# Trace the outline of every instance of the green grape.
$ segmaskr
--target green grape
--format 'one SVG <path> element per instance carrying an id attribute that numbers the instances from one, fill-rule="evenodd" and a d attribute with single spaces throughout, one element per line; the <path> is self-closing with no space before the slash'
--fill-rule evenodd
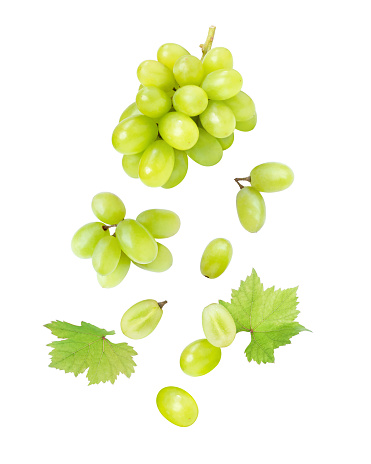
<path id="1" fill-rule="evenodd" d="M 151 233 L 153 237 L 157 239 L 161 239 L 168 238 L 174 235 L 179 231 L 180 227 L 180 219 L 178 215 L 174 212 L 169 210 L 163 209 L 149 209 L 139 214 L 136 221 L 141 224 Z"/>
<path id="2" fill-rule="evenodd" d="M 200 119 L 201 123 L 205 130 L 215 137 L 219 138 L 223 138 L 227 137 L 232 134 L 236 126 L 236 122 L 235 117 L 231 109 L 226 105 L 223 102 L 210 100 L 207 109 L 200 115 Z"/>
<path id="3" fill-rule="evenodd" d="M 146 337 L 154 331 L 162 317 L 163 313 L 162 307 L 167 302 L 158 303 L 154 300 L 148 299 L 139 302 L 130 307 L 124 314 L 121 320 L 121 329 L 124 335 L 132 339 L 141 339 Z"/>
<path id="4" fill-rule="evenodd" d="M 269 162 L 256 166 L 250 173 L 252 187 L 261 192 L 278 192 L 286 189 L 294 182 L 294 173 L 287 165 L 276 162 Z"/>
<path id="5" fill-rule="evenodd" d="M 174 167 L 171 175 L 169 179 L 161 188 L 169 189 L 174 187 L 178 185 L 185 177 L 187 173 L 188 167 L 188 157 L 186 152 L 174 149 L 174 154 L 175 158 Z"/>
<path id="6" fill-rule="evenodd" d="M 249 119 L 245 121 L 237 121 L 236 124 L 236 128 L 237 130 L 247 132 L 252 130 L 255 128 L 257 121 L 257 114 L 255 113 L 256 114 Z"/>
<path id="7" fill-rule="evenodd" d="M 239 93 L 242 87 L 243 82 L 242 77 L 236 70 L 230 69 L 219 69 L 208 74 L 203 81 L 201 86 L 207 94 L 209 99 L 214 100 L 225 100 L 230 98 L 234 96 Z"/>
<path id="8" fill-rule="evenodd" d="M 199 128 L 199 138 L 196 144 L 190 149 L 186 151 L 189 157 L 196 162 L 201 165 L 206 166 L 212 166 L 218 163 L 221 159 L 223 155 L 223 151 L 221 146 L 217 139 L 201 128 Z"/>
<path id="9" fill-rule="evenodd" d="M 159 88 L 165 91 L 169 91 L 175 86 L 175 82 L 173 74 L 165 65 L 157 61 L 153 60 L 146 60 L 140 64 L 137 71 L 137 75 L 139 80 L 143 86 L 154 86 Z"/>
<path id="10" fill-rule="evenodd" d="M 187 85 L 180 88 L 174 93 L 173 98 L 173 105 L 176 111 L 178 111 L 192 117 L 200 114 L 207 108 L 208 102 L 208 97 L 206 93 L 202 88 L 195 85 Z"/>
<path id="11" fill-rule="evenodd" d="M 110 235 L 105 237 L 104 237 L 99 241 L 94 250 L 92 257 L 92 263 L 95 270 L 98 274 L 105 276 L 112 273 L 116 268 L 120 260 L 121 256 L 121 250 L 120 245 L 116 237 Z"/>
<path id="12" fill-rule="evenodd" d="M 205 336 L 210 343 L 215 346 L 220 348 L 229 346 L 233 341 L 236 335 L 236 326 L 233 318 L 225 307 L 217 303 L 213 303 L 204 308 L 202 315 L 202 324 Z"/>
<path id="13" fill-rule="evenodd" d="M 214 71 L 221 69 L 233 69 L 233 58 L 231 52 L 227 49 L 223 47 L 217 47 L 210 50 L 206 55 L 203 61 L 204 71 L 205 75 L 209 74 Z"/>
<path id="14" fill-rule="evenodd" d="M 254 101 L 244 92 L 240 91 L 237 95 L 224 101 L 224 103 L 228 105 L 231 109 L 235 115 L 236 121 L 245 121 L 251 119 L 256 113 Z"/>
<path id="15" fill-rule="evenodd" d="M 232 134 L 224 138 L 217 138 L 217 139 L 221 146 L 223 150 L 227 150 L 233 143 L 234 139 L 234 133 L 232 133 Z"/>
<path id="16" fill-rule="evenodd" d="M 137 106 L 141 113 L 149 117 L 154 118 L 160 118 L 170 110 L 171 106 L 171 98 L 166 92 L 159 88 L 152 86 L 148 86 L 142 88 L 138 93 L 136 97 L 136 102 Z"/>
<path id="17" fill-rule="evenodd" d="M 144 184 L 150 187 L 159 187 L 165 184 L 169 179 L 173 170 L 175 160 L 174 153 L 174 149 L 163 140 L 157 140 L 150 145 L 143 153 L 139 164 L 139 178 Z"/>
<path id="18" fill-rule="evenodd" d="M 104 276 L 97 274 L 98 281 L 102 288 L 112 288 L 120 284 L 127 274 L 129 270 L 131 262 L 129 258 L 122 252 L 121 253 L 120 260 L 115 270 L 111 273 L 106 276 Z"/>
<path id="19" fill-rule="evenodd" d="M 133 261 L 140 264 L 147 264 L 151 262 L 156 258 L 158 250 L 157 244 L 153 237 L 150 233 L 143 225 L 136 221 L 131 219 L 126 219 L 119 223 L 116 229 L 116 236 L 120 244 L 122 251 Z"/>
<path id="20" fill-rule="evenodd" d="M 181 354 L 180 361 L 180 367 L 185 374 L 196 377 L 204 375 L 208 373 L 216 367 L 220 361 L 221 357 L 221 349 L 212 345 L 205 339 L 201 339 L 193 342 L 186 347 Z"/>
<path id="21" fill-rule="evenodd" d="M 198 139 L 199 133 L 198 128 L 194 121 L 187 115 L 175 111 L 168 113 L 160 119 L 158 128 L 161 136 L 169 145 L 178 150 L 186 150 L 194 146 Z"/>
<path id="22" fill-rule="evenodd" d="M 103 229 L 104 224 L 100 222 L 91 222 L 81 227 L 74 235 L 71 242 L 71 247 L 74 254 L 80 258 L 86 259 L 92 257 L 95 248 L 100 239 L 108 235 L 110 235 L 108 230 Z"/>
<path id="23" fill-rule="evenodd" d="M 133 262 L 136 266 L 140 268 L 148 271 L 157 272 L 163 272 L 167 270 L 172 266 L 173 262 L 173 258 L 171 253 L 169 249 L 161 243 L 157 243 L 158 247 L 158 252 L 157 256 L 155 260 L 148 264 L 140 264 Z"/>
<path id="24" fill-rule="evenodd" d="M 119 122 L 132 116 L 142 115 L 137 106 L 136 102 L 134 102 L 125 109 L 120 118 Z"/>
<path id="25" fill-rule="evenodd" d="M 198 416 L 198 408 L 197 404 L 191 395 L 183 389 L 177 387 L 169 386 L 160 390 L 157 396 L 156 401 L 157 406 L 161 414 L 171 423 L 180 427 L 187 427 L 193 424 L 196 420 Z"/>
<path id="26" fill-rule="evenodd" d="M 191 55 L 186 55 L 179 58 L 174 65 L 173 70 L 174 76 L 176 81 L 180 87 L 187 85 L 200 85 L 203 79 L 204 75 L 203 66 L 201 60 Z"/>
<path id="27" fill-rule="evenodd" d="M 266 211 L 264 199 L 260 193 L 252 187 L 247 186 L 243 188 L 238 192 L 236 200 L 237 213 L 241 224 L 246 230 L 252 233 L 258 232 L 264 224 L 266 216 Z"/>
<path id="28" fill-rule="evenodd" d="M 107 224 L 111 225 L 116 224 L 123 220 L 126 214 L 126 209 L 124 204 L 119 197 L 112 193 L 106 192 L 101 193 L 97 194 L 93 197 L 91 206 L 94 214 L 101 221 Z"/>
<path id="29" fill-rule="evenodd" d="M 172 71 L 175 63 L 179 58 L 185 55 L 189 55 L 189 52 L 181 46 L 177 44 L 172 43 L 168 43 L 162 45 L 157 52 L 157 60 L 168 68 Z"/>
<path id="30" fill-rule="evenodd" d="M 202 274 L 206 277 L 213 279 L 218 277 L 225 271 L 228 266 L 230 262 L 232 257 L 233 251 L 231 243 L 227 240 L 222 238 L 218 238 L 213 240 L 209 243 L 205 249 L 201 259 L 200 269 Z"/>
<path id="31" fill-rule="evenodd" d="M 143 153 L 137 153 L 139 154 L 131 155 L 123 155 L 122 162 L 122 166 L 124 170 L 127 175 L 133 178 L 138 178 L 139 176 L 139 165 L 142 154 Z"/>
<path id="32" fill-rule="evenodd" d="M 112 139 L 112 143 L 114 148 L 121 153 L 129 155 L 139 153 L 143 151 L 154 141 L 155 141 L 158 135 L 158 131 L 156 123 L 149 117 L 142 115 L 138 115 L 136 116 L 132 116 L 121 121 L 116 127 L 113 132 Z"/>

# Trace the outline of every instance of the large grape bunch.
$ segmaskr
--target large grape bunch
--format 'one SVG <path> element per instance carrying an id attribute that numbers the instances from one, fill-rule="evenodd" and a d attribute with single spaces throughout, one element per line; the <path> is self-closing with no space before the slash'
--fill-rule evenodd
<path id="1" fill-rule="evenodd" d="M 176 186 L 185 178 L 188 168 L 188 157 L 202 166 L 213 166 L 221 160 L 224 151 L 230 147 L 234 140 L 234 130 L 249 131 L 255 127 L 257 118 L 254 102 L 242 89 L 243 80 L 239 72 L 233 69 L 233 57 L 228 49 L 221 47 L 210 49 L 213 36 L 204 44 L 202 60 L 193 56 L 180 45 L 169 43 L 162 45 L 157 51 L 157 60 L 146 60 L 139 65 L 137 72 L 138 78 L 141 84 L 134 103 L 128 106 L 122 114 L 119 123 L 113 131 L 112 142 L 115 149 L 123 155 L 122 164 L 124 170 L 131 178 L 139 178 L 148 187 L 161 187 L 168 189 Z"/>

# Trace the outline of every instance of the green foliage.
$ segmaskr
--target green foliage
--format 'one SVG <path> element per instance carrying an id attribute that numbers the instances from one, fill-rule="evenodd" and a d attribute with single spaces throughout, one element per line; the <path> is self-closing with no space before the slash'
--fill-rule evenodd
<path id="1" fill-rule="evenodd" d="M 231 303 L 219 301 L 231 314 L 236 324 L 237 332 L 245 331 L 251 333 L 251 341 L 245 351 L 248 361 L 255 360 L 258 364 L 275 362 L 274 349 L 291 343 L 290 338 L 307 329 L 295 321 L 299 313 L 297 309 L 298 302 L 296 293 L 298 287 L 283 290 L 272 287 L 265 290 L 254 268 L 252 274 L 242 281 L 238 290 L 232 290 L 232 296 Z"/>
<path id="2" fill-rule="evenodd" d="M 76 376 L 84 372 L 88 369 L 87 376 L 89 381 L 89 385 L 109 381 L 113 384 L 120 373 L 123 373 L 129 378 L 134 371 L 135 362 L 133 360 L 133 356 L 137 354 L 132 347 L 125 343 L 114 344 L 105 337 L 116 333 L 113 331 L 107 331 L 85 322 L 81 322 L 81 326 L 72 325 L 66 322 L 58 321 L 54 321 L 44 326 L 50 329 L 53 335 L 64 340 L 55 341 L 47 345 L 54 349 L 50 352 L 52 359 L 49 367 L 53 367 L 57 369 L 63 370 L 67 373 L 72 372 Z"/>

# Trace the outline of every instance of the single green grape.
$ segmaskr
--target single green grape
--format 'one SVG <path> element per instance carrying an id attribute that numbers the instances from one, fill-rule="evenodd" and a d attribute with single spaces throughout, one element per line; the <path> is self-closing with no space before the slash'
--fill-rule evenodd
<path id="1" fill-rule="evenodd" d="M 231 109 L 223 102 L 210 100 L 207 108 L 204 112 L 200 114 L 200 120 L 202 125 L 206 131 L 213 136 L 219 138 L 223 138 L 227 137 L 232 134 L 236 126 L 236 122 L 235 117 Z"/>
<path id="2" fill-rule="evenodd" d="M 221 357 L 221 349 L 212 345 L 207 339 L 201 339 L 193 342 L 186 347 L 181 354 L 180 359 L 180 367 L 185 374 L 195 377 L 205 375 L 215 368 L 219 364 Z"/>
<path id="3" fill-rule="evenodd" d="M 139 80 L 143 86 L 153 86 L 158 87 L 164 91 L 168 91 L 172 89 L 175 85 L 175 80 L 172 72 L 163 64 L 157 61 L 153 60 L 147 60 L 142 62 L 139 66 L 137 70 L 137 75 Z"/>
<path id="4" fill-rule="evenodd" d="M 183 389 L 177 387 L 169 386 L 160 390 L 157 396 L 156 401 L 157 406 L 161 414 L 171 423 L 180 427 L 187 427 L 193 424 L 196 420 L 198 416 L 198 408 L 197 404 L 191 395 Z"/>
<path id="5" fill-rule="evenodd" d="M 113 272 L 105 276 L 97 274 L 98 281 L 102 288 L 112 288 L 120 284 L 127 274 L 129 270 L 131 262 L 129 258 L 122 252 L 121 253 L 120 259 L 117 266 Z"/>
<path id="6" fill-rule="evenodd" d="M 171 267 L 173 263 L 173 259 L 172 255 L 170 251 L 167 247 L 162 244 L 157 242 L 158 248 L 158 252 L 157 256 L 154 261 L 148 264 L 140 264 L 133 262 L 136 266 L 140 268 L 148 271 L 157 272 L 162 272 L 166 271 Z"/>
<path id="7" fill-rule="evenodd" d="M 102 238 L 97 244 L 94 250 L 92 257 L 92 263 L 95 270 L 98 274 L 105 276 L 112 273 L 116 268 L 120 260 L 121 256 L 121 248 L 119 243 L 116 237 L 110 235 Z"/>
<path id="8" fill-rule="evenodd" d="M 97 194 L 93 197 L 91 206 L 94 214 L 101 221 L 107 224 L 112 225 L 118 223 L 125 218 L 126 213 L 126 209 L 124 204 L 119 197 L 112 193 L 106 192 L 101 193 Z"/>
<path id="9" fill-rule="evenodd" d="M 74 254 L 80 258 L 86 259 L 92 257 L 95 248 L 100 239 L 108 235 L 110 235 L 108 230 L 104 230 L 104 224 L 100 222 L 91 222 L 81 227 L 74 235 L 71 242 L 71 247 Z"/>
<path id="10" fill-rule="evenodd" d="M 186 151 L 186 152 L 190 158 L 199 164 L 205 166 L 212 166 L 218 163 L 221 159 L 223 155 L 223 151 L 221 145 L 217 140 L 217 139 L 201 128 L 199 128 L 199 137 L 197 143 L 191 148 Z"/>
<path id="11" fill-rule="evenodd" d="M 242 87 L 243 82 L 242 77 L 236 70 L 232 69 L 219 69 L 208 74 L 203 81 L 201 86 L 207 94 L 209 99 L 214 100 L 225 100 L 230 98 L 234 96 L 239 93 Z"/>
<path id="12" fill-rule="evenodd" d="M 258 232 L 263 227 L 266 216 L 266 209 L 264 200 L 261 194 L 257 190 L 248 186 L 243 188 L 238 192 L 236 200 L 237 213 L 241 224 L 246 230 L 252 233 Z"/>
<path id="13" fill-rule="evenodd" d="M 171 106 L 171 98 L 166 92 L 161 89 L 157 87 L 152 86 L 148 86 L 142 88 L 137 94 L 136 98 L 136 102 L 137 106 L 141 113 L 149 117 L 154 118 L 160 118 L 170 110 Z"/>
<path id="14" fill-rule="evenodd" d="M 137 153 L 139 154 L 131 155 L 123 155 L 122 162 L 122 166 L 124 170 L 127 175 L 133 178 L 138 178 L 139 176 L 139 166 L 142 153 Z"/>
<path id="15" fill-rule="evenodd" d="M 150 187 L 159 187 L 165 184 L 169 179 L 173 170 L 175 160 L 173 148 L 163 140 L 157 140 L 150 145 L 143 153 L 139 165 L 139 178 L 144 184 Z"/>
<path id="16" fill-rule="evenodd" d="M 119 122 L 132 116 L 142 115 L 137 106 L 136 102 L 133 103 L 127 107 L 121 115 Z"/>
<path id="17" fill-rule="evenodd" d="M 157 138 L 158 134 L 157 124 L 149 117 L 142 115 L 138 115 L 136 116 L 132 116 L 121 121 L 113 131 L 112 140 L 113 147 L 120 153 L 130 155 L 139 153 L 145 150 Z"/>
<path id="18" fill-rule="evenodd" d="M 157 239 L 161 239 L 168 238 L 174 235 L 179 231 L 180 227 L 180 219 L 178 215 L 174 212 L 169 210 L 163 209 L 151 209 L 144 211 L 137 216 L 136 221 L 141 224 L 150 232 L 153 237 Z"/>
<path id="19" fill-rule="evenodd" d="M 173 105 L 176 111 L 178 111 L 192 117 L 196 116 L 200 114 L 207 108 L 208 102 L 208 97 L 206 93 L 202 88 L 195 85 L 185 85 L 176 91 L 173 96 Z"/>
<path id="20" fill-rule="evenodd" d="M 121 321 L 121 329 L 124 335 L 132 339 L 141 339 L 146 337 L 154 331 L 162 317 L 163 313 L 162 307 L 167 303 L 166 301 L 159 303 L 152 299 L 148 299 L 139 302 L 130 307 L 123 315 Z"/>
<path id="21" fill-rule="evenodd" d="M 161 188 L 169 189 L 174 187 L 181 183 L 185 177 L 187 173 L 188 169 L 188 157 L 186 152 L 174 149 L 174 167 L 171 175 L 169 179 Z"/>
<path id="22" fill-rule="evenodd" d="M 203 62 L 204 71 L 205 75 L 209 74 L 214 71 L 221 69 L 233 69 L 233 58 L 231 52 L 227 49 L 223 47 L 215 47 L 210 50 L 206 55 Z"/>
<path id="23" fill-rule="evenodd" d="M 252 187 L 261 192 L 278 192 L 287 189 L 294 182 L 294 173 L 287 165 L 276 162 L 269 162 L 256 166 L 250 173 Z"/>
<path id="24" fill-rule="evenodd" d="M 158 128 L 161 136 L 169 145 L 178 150 L 186 150 L 194 146 L 198 139 L 199 133 L 198 128 L 194 121 L 188 116 L 182 113 L 176 111 L 168 113 L 160 119 Z"/>
<path id="25" fill-rule="evenodd" d="M 156 258 L 158 251 L 157 244 L 153 237 L 150 233 L 143 225 L 136 221 L 131 219 L 126 219 L 119 223 L 116 229 L 116 236 L 120 244 L 122 251 L 133 261 L 140 264 L 147 264 L 151 262 Z"/>
<path id="26" fill-rule="evenodd" d="M 202 274 L 206 277 L 212 279 L 219 277 L 227 268 L 232 258 L 233 251 L 231 243 L 227 240 L 223 238 L 218 238 L 213 240 L 208 244 L 203 253 L 201 260 L 200 269 Z"/>
<path id="27" fill-rule="evenodd" d="M 185 55 L 189 55 L 189 52 L 181 46 L 177 44 L 171 43 L 166 43 L 159 48 L 157 52 L 157 60 L 168 68 L 172 71 L 175 63 L 179 58 Z"/>
<path id="28" fill-rule="evenodd" d="M 256 114 L 255 105 L 253 101 L 247 94 L 241 91 L 230 99 L 224 100 L 224 103 L 228 105 L 231 109 L 235 115 L 236 121 L 245 121 L 250 119 Z"/>
<path id="29" fill-rule="evenodd" d="M 202 62 L 197 57 L 190 55 L 184 55 L 177 60 L 174 65 L 173 69 L 173 73 L 176 81 L 180 87 L 187 85 L 194 85 L 199 86 L 203 80 L 204 74 Z"/>
<path id="30" fill-rule="evenodd" d="M 223 150 L 227 150 L 233 144 L 234 140 L 234 133 L 232 133 L 232 134 L 224 138 L 217 138 L 217 139 L 221 146 Z"/>
<path id="31" fill-rule="evenodd" d="M 255 128 L 257 121 L 257 114 L 255 113 L 251 118 L 245 121 L 237 121 L 236 124 L 236 128 L 237 130 L 247 132 L 252 130 Z"/>
<path id="32" fill-rule="evenodd" d="M 205 336 L 210 343 L 215 346 L 220 348 L 229 346 L 233 341 L 236 335 L 236 326 L 233 318 L 225 307 L 217 303 L 213 303 L 204 308 L 202 315 L 202 324 Z"/>

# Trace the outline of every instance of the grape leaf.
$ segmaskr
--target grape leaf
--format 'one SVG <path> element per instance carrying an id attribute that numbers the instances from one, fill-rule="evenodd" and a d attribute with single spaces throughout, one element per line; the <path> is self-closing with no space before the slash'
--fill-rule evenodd
<path id="1" fill-rule="evenodd" d="M 298 302 L 296 293 L 298 287 L 283 290 L 272 287 L 265 290 L 254 268 L 252 274 L 242 281 L 238 290 L 232 290 L 232 296 L 231 303 L 219 301 L 230 313 L 235 321 L 237 332 L 245 331 L 251 333 L 251 341 L 245 351 L 246 356 L 249 362 L 253 360 L 259 363 L 271 363 L 275 362 L 274 349 L 291 343 L 290 339 L 294 336 L 307 329 L 295 321 L 299 313 L 297 309 Z"/>
<path id="2" fill-rule="evenodd" d="M 88 369 L 87 376 L 89 381 L 89 385 L 109 381 L 113 384 L 120 373 L 123 373 L 129 378 L 134 371 L 135 362 L 133 360 L 133 356 L 137 354 L 132 347 L 125 343 L 114 344 L 105 337 L 108 335 L 115 335 L 114 331 L 107 331 L 85 322 L 81 322 L 81 326 L 72 325 L 66 322 L 58 321 L 54 321 L 44 326 L 51 330 L 52 334 L 64 340 L 55 341 L 47 345 L 53 348 L 50 354 L 52 358 L 49 366 L 58 369 L 63 370 L 67 373 L 72 373 L 76 376 L 84 372 Z"/>

